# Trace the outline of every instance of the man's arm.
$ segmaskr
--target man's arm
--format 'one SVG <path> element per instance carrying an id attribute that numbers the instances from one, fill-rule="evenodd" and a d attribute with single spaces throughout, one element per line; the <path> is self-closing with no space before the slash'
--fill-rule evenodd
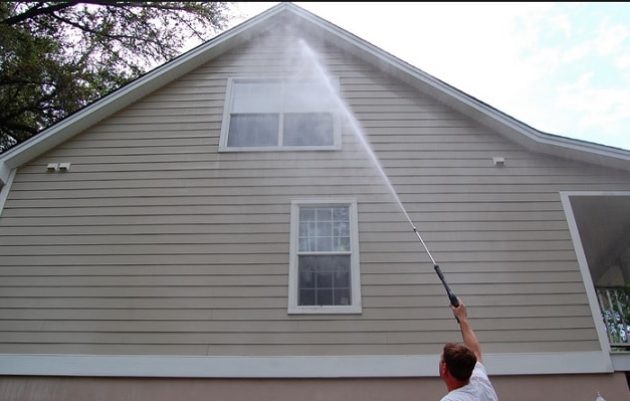
<path id="1" fill-rule="evenodd" d="M 481 362 L 482 358 L 481 347 L 479 342 L 470 324 L 467 314 L 466 308 L 464 304 L 460 301 L 459 306 L 455 307 L 451 306 L 452 311 L 454 316 L 458 319 L 459 322 L 464 344 L 475 353 L 478 361 Z"/>

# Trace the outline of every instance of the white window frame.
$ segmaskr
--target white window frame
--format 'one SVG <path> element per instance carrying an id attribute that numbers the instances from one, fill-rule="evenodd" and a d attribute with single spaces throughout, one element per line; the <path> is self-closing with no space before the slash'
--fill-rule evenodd
<path id="1" fill-rule="evenodd" d="M 231 114 L 234 98 L 234 86 L 235 82 L 277 82 L 282 86 L 286 80 L 278 77 L 259 78 L 245 77 L 229 77 L 227 85 L 223 116 L 219 144 L 219 152 L 242 152 L 265 151 L 301 151 L 324 150 L 341 150 L 341 125 L 339 112 L 333 109 L 305 110 L 292 110 L 291 113 L 331 113 L 333 120 L 333 144 L 324 146 L 283 146 L 282 142 L 283 122 L 283 115 L 287 112 L 281 109 L 276 111 L 280 116 L 278 132 L 278 145 L 270 146 L 242 147 L 228 146 L 228 138 Z M 334 90 L 338 92 L 339 88 L 339 79 L 330 79 Z M 305 78 L 304 82 L 314 81 Z"/>
<path id="2" fill-rule="evenodd" d="M 288 309 L 288 314 L 314 314 L 318 313 L 339 314 L 358 314 L 362 312 L 361 295 L 360 270 L 357 203 L 356 199 L 300 199 L 291 201 L 290 242 L 289 282 Z M 298 284 L 299 278 L 298 265 L 299 227 L 299 211 L 301 206 L 315 207 L 320 206 L 328 207 L 341 206 L 348 207 L 350 223 L 350 249 L 351 261 L 350 265 L 351 283 L 351 305 L 298 305 Z"/>

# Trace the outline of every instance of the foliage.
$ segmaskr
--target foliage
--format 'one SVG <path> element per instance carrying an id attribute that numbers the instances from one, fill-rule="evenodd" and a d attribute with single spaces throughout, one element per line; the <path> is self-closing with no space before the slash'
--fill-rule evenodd
<path id="1" fill-rule="evenodd" d="M 227 2 L 154 2 L 100 1 L 82 2 L 68 1 L 64 2 L 0 2 L 0 151 L 25 140 L 38 132 L 147 71 L 151 66 L 169 60 L 178 54 L 188 39 L 205 40 L 224 27 L 227 20 Z"/>
<path id="2" fill-rule="evenodd" d="M 607 288 L 598 288 L 598 294 L 601 308 L 606 328 L 611 344 L 614 348 L 621 345 L 630 345 L 630 287 L 609 287 Z"/>

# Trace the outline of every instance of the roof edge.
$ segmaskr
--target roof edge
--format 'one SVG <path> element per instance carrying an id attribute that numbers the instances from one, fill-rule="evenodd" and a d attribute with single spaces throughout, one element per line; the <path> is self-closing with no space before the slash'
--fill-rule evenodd
<path id="1" fill-rule="evenodd" d="M 406 62 L 367 41 L 304 9 L 296 7 L 295 11 L 301 16 L 325 29 L 330 33 L 341 37 L 355 47 L 354 55 L 376 64 L 404 82 L 432 95 L 443 103 L 493 129 L 523 146 L 533 151 L 612 168 L 630 170 L 630 150 L 621 149 L 599 144 L 542 132 L 458 89 Z M 335 43 L 349 50 L 348 46 L 343 46 L 343 42 Z"/>

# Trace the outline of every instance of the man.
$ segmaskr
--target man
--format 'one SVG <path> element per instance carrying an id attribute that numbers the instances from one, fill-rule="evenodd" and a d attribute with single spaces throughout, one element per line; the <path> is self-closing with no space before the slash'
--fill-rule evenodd
<path id="1" fill-rule="evenodd" d="M 499 401 L 496 393 L 487 375 L 485 368 L 482 364 L 481 346 L 469 322 L 465 305 L 461 301 L 458 307 L 451 307 L 454 316 L 458 319 L 463 339 L 463 344 L 448 343 L 444 346 L 439 365 L 440 376 L 446 385 L 449 392 L 440 401 Z"/>

